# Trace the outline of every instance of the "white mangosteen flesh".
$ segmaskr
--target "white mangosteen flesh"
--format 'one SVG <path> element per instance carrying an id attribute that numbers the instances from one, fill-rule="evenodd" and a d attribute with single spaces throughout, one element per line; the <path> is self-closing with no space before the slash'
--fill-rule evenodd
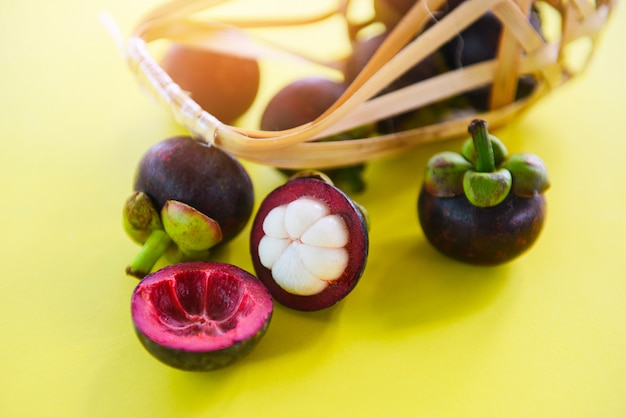
<path id="1" fill-rule="evenodd" d="M 271 271 L 274 280 L 283 290 L 296 295 L 308 296 L 320 293 L 332 282 L 340 278 L 348 265 L 349 257 L 346 247 L 349 240 L 349 230 L 340 215 L 331 214 L 330 208 L 323 202 L 309 197 L 302 197 L 287 204 L 273 208 L 263 220 L 263 237 L 258 244 L 258 253 L 261 264 Z"/>

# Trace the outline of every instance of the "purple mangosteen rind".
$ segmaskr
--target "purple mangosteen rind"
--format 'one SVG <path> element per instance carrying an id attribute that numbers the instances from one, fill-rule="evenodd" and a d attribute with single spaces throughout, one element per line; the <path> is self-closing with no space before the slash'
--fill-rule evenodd
<path id="1" fill-rule="evenodd" d="M 369 243 L 367 222 L 362 211 L 344 192 L 330 184 L 318 178 L 310 177 L 299 177 L 291 180 L 275 189 L 265 198 L 257 212 L 252 228 L 250 240 L 250 248 L 253 264 L 258 277 L 266 286 L 276 301 L 289 308 L 302 311 L 315 311 L 329 308 L 347 296 L 356 286 L 364 271 L 368 255 Z M 330 282 L 326 288 L 314 295 L 299 295 L 288 292 L 276 283 L 272 275 L 272 271 L 264 266 L 261 262 L 258 249 L 260 241 L 265 235 L 262 224 L 272 209 L 288 204 L 301 198 L 310 198 L 322 202 L 328 206 L 332 214 L 340 216 L 349 231 L 349 240 L 346 246 L 349 256 L 349 261 L 341 276 Z"/>
<path id="2" fill-rule="evenodd" d="M 537 239 L 545 221 L 546 209 L 545 191 L 550 185 L 545 164 L 533 154 L 514 154 L 508 158 L 504 144 L 488 132 L 485 120 L 476 119 L 470 123 L 468 130 L 473 137 L 464 143 L 461 154 L 445 152 L 436 155 L 429 160 L 418 199 L 418 214 L 420 225 L 428 241 L 441 252 L 458 260 L 473 264 L 494 265 L 512 260 L 530 248 Z"/>
<path id="3" fill-rule="evenodd" d="M 253 183 L 244 167 L 236 159 L 215 146 L 201 142 L 191 137 L 181 136 L 169 138 L 154 145 L 144 156 L 139 164 L 133 189 L 146 193 L 151 198 L 157 211 L 160 211 L 169 199 L 187 204 L 218 222 L 222 230 L 223 242 L 229 241 L 243 229 L 251 216 L 254 203 Z M 185 162 L 181 169 L 180 161 Z"/>
<path id="4" fill-rule="evenodd" d="M 215 262 L 189 262 L 171 265 L 148 275 L 136 286 L 131 299 L 131 311 L 135 331 L 141 343 L 153 357 L 170 366 L 186 371 L 212 371 L 234 363 L 252 351 L 266 333 L 273 313 L 273 299 L 264 285 L 253 274 L 233 265 Z"/>
<path id="5" fill-rule="evenodd" d="M 511 193 L 498 205 L 484 208 L 475 206 L 463 195 L 451 197 L 435 197 L 422 187 L 418 200 L 418 216 L 421 227 L 427 240 L 440 252 L 456 260 L 477 265 L 497 265 L 513 260 L 528 250 L 537 240 L 545 222 L 546 214 L 546 200 L 544 195 L 538 194 L 532 197 L 521 197 Z"/>
<path id="6" fill-rule="evenodd" d="M 230 366 L 249 354 L 257 345 L 266 333 L 269 322 L 253 336 L 244 341 L 240 341 L 225 349 L 208 352 L 191 352 L 183 350 L 171 349 L 167 347 L 156 343 L 148 338 L 135 327 L 136 333 L 143 347 L 154 357 L 158 360 L 167 365 L 177 369 L 187 371 L 208 372 L 224 368 Z"/>
<path id="7" fill-rule="evenodd" d="M 254 204 L 254 192 L 251 179 L 242 164 L 235 158 L 217 147 L 188 136 L 176 136 L 154 144 L 143 156 L 138 165 L 134 186 L 135 191 L 126 202 L 123 213 L 124 228 L 131 238 L 143 246 L 126 270 L 127 274 L 140 278 L 150 273 L 162 255 L 166 255 L 170 264 L 183 261 L 207 261 L 211 250 L 228 242 L 240 233 L 251 218 Z M 158 226 L 148 222 L 151 217 L 158 222 Z"/>

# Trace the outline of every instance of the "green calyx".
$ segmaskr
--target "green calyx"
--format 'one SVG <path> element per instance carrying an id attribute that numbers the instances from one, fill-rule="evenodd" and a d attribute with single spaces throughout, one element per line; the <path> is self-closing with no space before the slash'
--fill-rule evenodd
<path id="1" fill-rule="evenodd" d="M 135 191 L 126 201 L 123 208 L 123 225 L 126 232 L 134 241 L 143 245 L 154 230 L 162 230 L 163 228 L 158 212 L 155 209 L 150 199 L 145 193 Z"/>
<path id="2" fill-rule="evenodd" d="M 165 203 L 161 213 L 161 218 L 166 232 L 175 243 L 183 254 L 195 258 L 204 254 L 208 255 L 208 250 L 217 244 L 222 240 L 222 232 L 218 222 L 190 206 L 181 202 L 170 200 Z"/>
<path id="3" fill-rule="evenodd" d="M 514 154 L 507 158 L 507 148 L 499 139 L 488 132 L 486 121 L 477 119 L 470 123 L 468 130 L 472 137 L 464 143 L 460 153 L 443 152 L 432 157 L 427 164 L 423 185 L 430 194 L 440 197 L 453 197 L 463 193 L 475 207 L 490 207 L 501 203 L 511 192 L 522 197 L 531 197 L 544 192 L 550 186 L 545 165 L 539 158 L 531 154 Z"/>
<path id="4" fill-rule="evenodd" d="M 503 166 L 512 173 L 513 179 L 512 190 L 516 195 L 524 197 L 532 197 L 543 193 L 549 188 L 550 184 L 545 164 L 540 158 L 533 154 L 523 153 L 510 155 L 510 157 Z"/>
<path id="5" fill-rule="evenodd" d="M 463 187 L 466 197 L 474 206 L 481 207 L 489 207 L 494 206 L 502 202 L 508 195 L 512 186 L 512 177 L 510 172 L 506 168 L 491 172 L 483 172 L 468 170 L 465 174 L 463 180 Z"/>
<path id="6" fill-rule="evenodd" d="M 472 168 L 472 164 L 460 154 L 451 152 L 443 152 L 434 156 L 429 160 L 425 174 L 425 187 L 430 194 L 440 197 L 450 197 L 458 195 L 463 192 L 463 178 L 466 172 Z"/>
<path id="7" fill-rule="evenodd" d="M 465 173 L 463 181 L 463 188 L 466 196 L 473 205 L 479 207 L 489 207 L 494 206 L 502 202 L 508 195 L 512 186 L 512 177 L 510 172 L 505 169 L 496 169 L 496 165 L 494 148 L 487 127 L 487 122 L 483 120 L 475 120 L 470 123 L 468 130 L 471 135 L 476 155 L 476 160 L 474 164 L 474 170 L 469 170 Z"/>
<path id="8" fill-rule="evenodd" d="M 151 272 L 155 265 L 164 254 L 177 262 L 186 261 L 203 261 L 208 259 L 210 249 L 222 240 L 222 232 L 219 223 L 190 206 L 178 201 L 170 200 L 166 202 L 159 214 L 154 207 L 149 197 L 143 192 L 134 192 L 125 203 L 123 211 L 123 219 L 124 229 L 135 242 L 142 244 L 142 248 L 127 268 L 125 273 L 138 278 L 142 278 Z"/>
<path id="9" fill-rule="evenodd" d="M 508 150 L 501 140 L 494 136 L 495 135 L 487 134 L 491 147 L 491 151 L 485 151 L 488 153 L 493 155 L 493 160 L 495 167 L 499 166 L 507 159 Z M 474 165 L 476 165 L 478 161 L 478 156 L 477 149 L 474 143 L 473 137 L 464 142 L 462 146 L 461 153 L 465 159 L 466 159 Z M 482 159 L 491 158 L 490 156 L 485 155 Z"/>

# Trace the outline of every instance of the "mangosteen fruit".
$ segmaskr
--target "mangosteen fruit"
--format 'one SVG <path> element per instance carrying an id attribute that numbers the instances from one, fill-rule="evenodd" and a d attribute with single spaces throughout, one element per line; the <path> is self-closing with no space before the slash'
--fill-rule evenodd
<path id="1" fill-rule="evenodd" d="M 162 254 L 174 247 L 175 261 L 198 261 L 207 259 L 210 248 L 227 243 L 240 233 L 251 217 L 254 201 L 254 194 L 251 180 L 244 167 L 233 157 L 216 147 L 187 136 L 178 136 L 157 143 L 146 152 L 139 164 L 134 186 L 135 190 L 124 206 L 123 216 L 125 229 L 133 239 L 143 245 L 143 249 L 127 270 L 129 274 L 139 277 L 149 273 Z"/>
<path id="2" fill-rule="evenodd" d="M 346 83 L 351 83 L 358 75 L 371 59 L 383 42 L 387 36 L 387 32 L 383 32 L 375 35 L 361 38 L 358 38 L 352 42 L 352 49 L 351 53 L 346 60 L 343 66 L 343 72 Z"/>
<path id="3" fill-rule="evenodd" d="M 261 117 L 260 127 L 264 130 L 273 131 L 285 130 L 309 123 L 326 111 L 345 92 L 345 87 L 342 83 L 320 76 L 309 76 L 291 82 L 278 91 L 270 100 L 266 106 Z"/>
<path id="4" fill-rule="evenodd" d="M 501 21 L 491 11 L 482 16 L 441 47 L 441 51 L 449 67 L 455 69 L 494 59 L 497 55 L 503 26 Z M 476 109 L 481 111 L 488 110 L 492 88 L 489 84 L 466 93 L 471 105 Z M 538 84 L 535 76 L 528 74 L 519 77 L 516 89 L 515 100 L 519 100 L 528 96 L 534 91 Z M 529 18 L 530 23 L 541 36 L 542 32 L 540 15 L 536 9 L 532 9 Z"/>
<path id="5" fill-rule="evenodd" d="M 171 78 L 197 102 L 201 107 L 224 123 L 232 124 L 249 109 L 256 98 L 260 83 L 260 69 L 258 61 L 254 59 L 178 44 L 174 44 L 168 49 L 160 64 Z"/>
<path id="6" fill-rule="evenodd" d="M 187 371 L 211 371 L 231 365 L 252 351 L 265 334 L 271 320 L 273 309 L 273 300 L 266 288 L 255 276 L 233 265 L 214 262 L 188 262 L 168 266 L 148 275 L 138 283 L 132 294 L 131 305 L 132 320 L 139 340 L 149 353 L 161 362 L 175 368 Z"/>
<path id="7" fill-rule="evenodd" d="M 328 180 L 314 175 L 296 176 L 270 193 L 261 204 L 253 223 L 250 244 L 251 256 L 257 275 L 278 302 L 290 308 L 303 311 L 314 311 L 330 307 L 350 293 L 356 285 L 364 270 L 368 254 L 368 229 L 364 211 Z"/>
<path id="8" fill-rule="evenodd" d="M 338 100 L 345 90 L 345 84 L 320 76 L 309 76 L 294 81 L 288 84 L 276 93 L 268 103 L 262 115 L 260 123 L 261 130 L 274 131 L 291 129 L 310 122 L 320 116 Z M 347 192 L 358 193 L 362 192 L 366 186 L 362 174 L 366 164 L 360 163 L 325 169 L 325 173 L 336 186 Z M 374 124 L 363 126 L 325 138 L 321 138 L 317 141 L 336 141 L 367 137 L 373 133 Z M 279 169 L 289 177 L 297 173 L 295 170 Z"/>
<path id="9" fill-rule="evenodd" d="M 510 261 L 528 250 L 538 238 L 546 218 L 546 201 L 544 193 L 550 185 L 545 164 L 534 154 L 514 154 L 509 157 L 503 143 L 487 132 L 487 122 L 475 119 L 468 128 L 473 137 L 464 145 L 461 153 L 443 152 L 432 157 L 426 167 L 424 181 L 419 194 L 417 208 L 420 225 L 427 240 L 442 253 L 460 261 L 478 265 L 495 265 Z"/>
<path id="10" fill-rule="evenodd" d="M 380 120 L 376 124 L 376 130 L 378 134 L 387 134 L 411 129 L 439 122 L 457 105 L 449 100 L 444 100 L 418 109 L 408 111 Z M 436 76 L 447 71 L 448 67 L 440 51 L 435 51 L 424 58 L 406 71 L 379 92 L 378 96 L 412 85 Z M 366 65 L 386 38 L 389 32 L 384 32 L 362 39 L 358 39 L 353 42 L 353 51 L 346 61 L 343 69 L 346 82 L 352 82 Z"/>

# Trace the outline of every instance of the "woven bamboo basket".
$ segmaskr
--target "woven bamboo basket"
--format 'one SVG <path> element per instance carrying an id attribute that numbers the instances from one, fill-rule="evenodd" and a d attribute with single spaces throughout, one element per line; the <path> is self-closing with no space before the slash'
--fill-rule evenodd
<path id="1" fill-rule="evenodd" d="M 268 18 L 262 15 L 231 18 L 213 14 L 226 0 L 175 0 L 150 10 L 138 23 L 131 37 L 124 42 L 125 58 L 140 81 L 190 132 L 244 160 L 284 168 L 327 168 L 359 163 L 402 152 L 422 144 L 466 135 L 469 122 L 477 117 L 487 120 L 493 128 L 501 127 L 543 97 L 584 70 L 615 5 L 615 0 L 465 0 L 448 13 L 437 13 L 446 8 L 446 0 L 418 0 L 405 16 L 391 28 L 388 35 L 362 70 L 349 84 L 344 93 L 327 111 L 311 122 L 288 130 L 271 131 L 225 124 L 200 107 L 189 94 L 175 83 L 151 52 L 150 44 L 158 41 L 181 42 L 208 49 L 230 49 L 231 53 L 259 57 L 267 54 L 309 61 L 316 59 L 275 43 L 263 42 L 253 33 L 257 28 L 301 27 L 329 19 L 342 19 L 352 40 L 358 30 L 376 22 L 370 21 L 350 21 L 350 0 L 330 2 L 326 10 L 306 16 L 297 13 L 300 2 L 285 2 L 287 8 L 294 7 L 293 17 Z M 503 23 L 497 56 L 491 60 L 447 71 L 397 90 L 385 91 L 386 86 L 489 11 Z M 330 141 L 320 140 L 329 136 L 439 102 L 489 84 L 493 86 L 487 110 L 469 110 L 423 126 L 369 137 Z M 523 99 L 514 99 L 518 76 L 529 74 L 535 77 L 537 87 Z M 549 14 L 550 36 L 538 33 L 528 21 L 531 8 L 539 10 L 543 20 Z M 238 32 L 244 41 L 233 45 L 220 45 L 220 32 Z M 582 41 L 587 45 L 587 52 L 575 54 L 570 51 Z M 336 68 L 317 59 L 318 65 Z"/>

